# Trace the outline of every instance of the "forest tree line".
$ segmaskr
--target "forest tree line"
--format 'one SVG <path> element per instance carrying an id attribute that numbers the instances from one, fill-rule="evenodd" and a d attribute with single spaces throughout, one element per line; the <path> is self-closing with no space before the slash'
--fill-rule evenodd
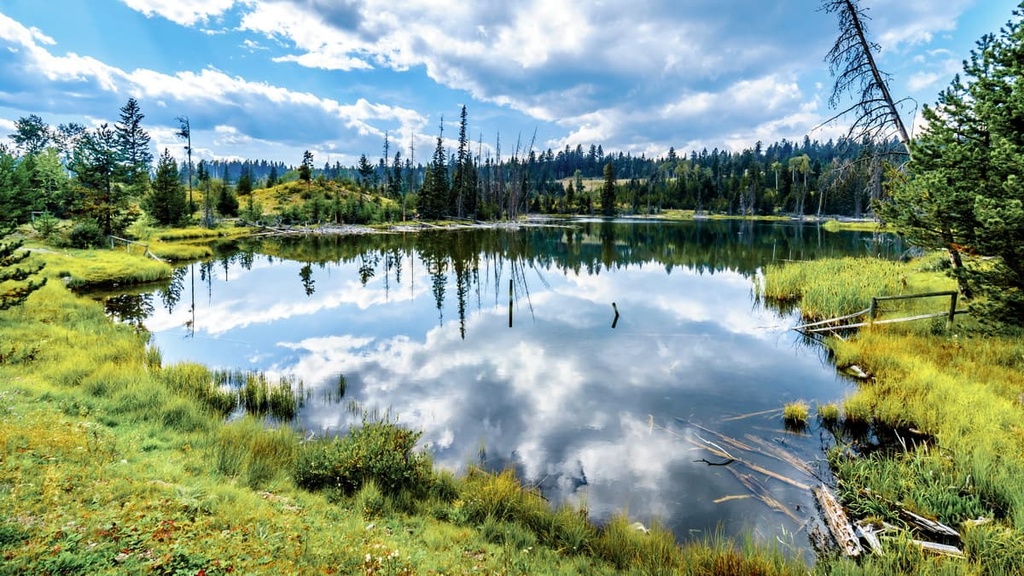
<path id="1" fill-rule="evenodd" d="M 332 182 L 364 194 L 393 199 L 403 210 L 379 211 L 382 219 L 405 217 L 490 219 L 515 218 L 526 213 L 626 214 L 655 213 L 668 208 L 737 215 L 842 215 L 859 217 L 870 212 L 871 202 L 883 196 L 884 165 L 876 151 L 888 145 L 844 139 L 822 143 L 805 136 L 802 142 L 779 141 L 764 147 L 760 142 L 740 152 L 715 149 L 679 154 L 673 148 L 663 157 L 650 158 L 621 152 L 605 153 L 601 144 L 541 150 L 520 141 L 503 157 L 500 138 L 490 147 L 468 140 L 467 109 L 461 109 L 457 145 L 451 150 L 439 131 L 433 153 L 426 164 L 389 151 L 391 143 L 385 138 L 382 156 L 371 162 L 365 154 L 354 167 L 326 162 L 319 167 L 308 150 L 298 166 L 267 160 L 207 160 L 178 162 L 167 150 L 155 158 L 139 102 L 132 98 L 121 109 L 117 122 L 90 129 L 74 123 L 52 127 L 36 114 L 17 119 L 11 138 L 15 146 L 0 145 L 0 214 L 17 224 L 52 217 L 76 221 L 72 243 L 89 245 L 104 235 L 120 234 L 145 211 L 161 225 L 183 224 L 199 213 L 201 222 L 217 216 L 234 217 L 244 210 L 237 199 L 260 187 L 270 188 L 287 181 Z M 200 190 L 205 205 L 196 204 L 191 191 Z"/>

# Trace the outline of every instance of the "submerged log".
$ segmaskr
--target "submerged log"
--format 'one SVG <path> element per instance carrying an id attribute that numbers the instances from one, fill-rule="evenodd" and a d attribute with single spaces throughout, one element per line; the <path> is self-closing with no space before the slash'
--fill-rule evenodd
<path id="1" fill-rule="evenodd" d="M 863 549 L 844 510 L 830 490 L 824 484 L 814 487 L 813 492 L 825 516 L 827 525 L 840 548 L 846 555 L 855 557 L 863 554 Z"/>

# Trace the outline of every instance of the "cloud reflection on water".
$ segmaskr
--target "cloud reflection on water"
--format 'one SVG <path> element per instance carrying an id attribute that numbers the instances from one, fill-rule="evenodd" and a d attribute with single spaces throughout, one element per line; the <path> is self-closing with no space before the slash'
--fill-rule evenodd
<path id="1" fill-rule="evenodd" d="M 670 273 L 658 265 L 606 267 L 597 274 L 550 269 L 523 270 L 531 295 L 517 294 L 512 329 L 507 324 L 507 286 L 510 268 L 481 255 L 479 283 L 468 292 L 464 331 L 460 330 L 456 300 L 457 279 L 452 269 L 446 272 L 447 291 L 438 320 L 428 267 L 412 252 L 402 282 L 381 273 L 361 284 L 358 262 L 335 262 L 313 269 L 317 290 L 307 298 L 298 279 L 301 263 L 285 260 L 266 267 L 261 259 L 243 275 L 232 266 L 227 278 L 197 289 L 196 339 L 180 338 L 187 307 L 157 311 L 147 322 L 167 360 L 194 359 L 216 366 L 250 358 L 253 368 L 299 376 L 311 398 L 301 413 L 299 425 L 318 432 L 339 431 L 360 419 L 344 406 L 352 400 L 364 409 L 392 412 L 404 424 L 420 430 L 438 465 L 458 470 L 480 458 L 493 467 L 514 466 L 526 483 L 540 485 L 553 501 L 583 501 L 598 521 L 622 509 L 645 522 L 658 517 L 681 536 L 722 527 L 729 535 L 752 528 L 765 537 L 800 526 L 751 499 L 714 504 L 716 498 L 748 492 L 728 470 L 693 461 L 708 455 L 693 449 L 691 420 L 739 436 L 750 432 L 769 441 L 782 436 L 804 458 L 816 455 L 816 440 L 783 435 L 776 416 L 726 424 L 727 416 L 780 408 L 788 399 L 831 400 L 843 395 L 845 386 L 814 350 L 796 345 L 792 334 L 771 328 L 790 321 L 752 303 L 750 275 L 723 269 L 712 274 L 677 265 Z M 767 482 L 779 501 L 812 510 L 811 495 L 773 481 Z M 344 374 L 347 390 L 342 404 L 321 401 Z M 622 314 L 614 331 L 612 301 Z"/>

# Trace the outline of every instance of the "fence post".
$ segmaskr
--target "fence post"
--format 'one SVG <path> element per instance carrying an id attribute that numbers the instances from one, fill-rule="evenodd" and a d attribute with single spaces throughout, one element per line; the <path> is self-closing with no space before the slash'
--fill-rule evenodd
<path id="1" fill-rule="evenodd" d="M 872 297 L 871 304 L 869 310 L 869 324 L 872 324 L 875 319 L 877 311 L 877 307 L 878 303 L 877 297 Z"/>
<path id="2" fill-rule="evenodd" d="M 958 293 L 954 290 L 951 294 L 951 300 L 948 319 L 948 325 L 952 326 L 955 316 L 957 304 L 958 297 Z"/>

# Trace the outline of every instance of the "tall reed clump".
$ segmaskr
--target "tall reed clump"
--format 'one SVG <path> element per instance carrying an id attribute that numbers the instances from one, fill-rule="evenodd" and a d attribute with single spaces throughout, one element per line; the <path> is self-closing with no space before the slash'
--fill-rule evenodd
<path id="1" fill-rule="evenodd" d="M 270 483 L 283 478 L 294 468 L 299 447 L 299 439 L 296 433 L 289 428 L 268 428 L 260 421 L 251 417 L 245 417 L 226 424 L 216 430 L 213 446 L 214 458 L 218 472 L 229 477 L 237 478 L 245 485 L 254 489 L 266 488 Z"/>
<path id="2" fill-rule="evenodd" d="M 187 362 L 165 367 L 161 370 L 159 377 L 169 389 L 178 394 L 196 401 L 207 407 L 215 413 L 225 417 L 238 405 L 238 395 L 227 387 L 218 385 L 213 373 L 203 365 Z"/>
<path id="3" fill-rule="evenodd" d="M 809 422 L 809 405 L 805 402 L 801 400 L 797 400 L 784 405 L 783 412 L 783 421 L 787 429 L 798 431 L 804 430 L 807 426 Z"/>
<path id="4" fill-rule="evenodd" d="M 817 416 L 822 425 L 828 428 L 835 426 L 839 421 L 841 414 L 840 407 L 835 401 L 817 405 Z"/>
<path id="5" fill-rule="evenodd" d="M 684 560 L 684 566 L 675 573 L 695 576 L 722 575 L 752 576 L 757 575 L 808 575 L 808 567 L 799 560 L 788 555 L 780 548 L 755 543 L 751 538 L 745 538 L 738 544 L 716 532 L 702 540 L 685 545 L 680 553 Z"/>
<path id="6" fill-rule="evenodd" d="M 295 417 L 301 396 L 301 382 L 298 383 L 299 393 L 294 388 L 294 380 L 282 376 L 275 385 L 270 383 L 267 376 L 263 373 L 247 372 L 249 373 L 232 374 L 220 373 L 220 378 L 225 378 L 229 381 L 243 380 L 240 392 L 242 405 L 248 413 L 256 415 L 269 415 L 280 420 L 286 421 L 291 420 Z"/>
<path id="7" fill-rule="evenodd" d="M 637 570 L 641 573 L 652 574 L 675 574 L 683 562 L 681 551 L 670 531 L 658 525 L 642 530 L 630 523 L 626 516 L 615 516 L 603 527 L 594 545 L 598 556 L 610 562 L 621 570 Z"/>

